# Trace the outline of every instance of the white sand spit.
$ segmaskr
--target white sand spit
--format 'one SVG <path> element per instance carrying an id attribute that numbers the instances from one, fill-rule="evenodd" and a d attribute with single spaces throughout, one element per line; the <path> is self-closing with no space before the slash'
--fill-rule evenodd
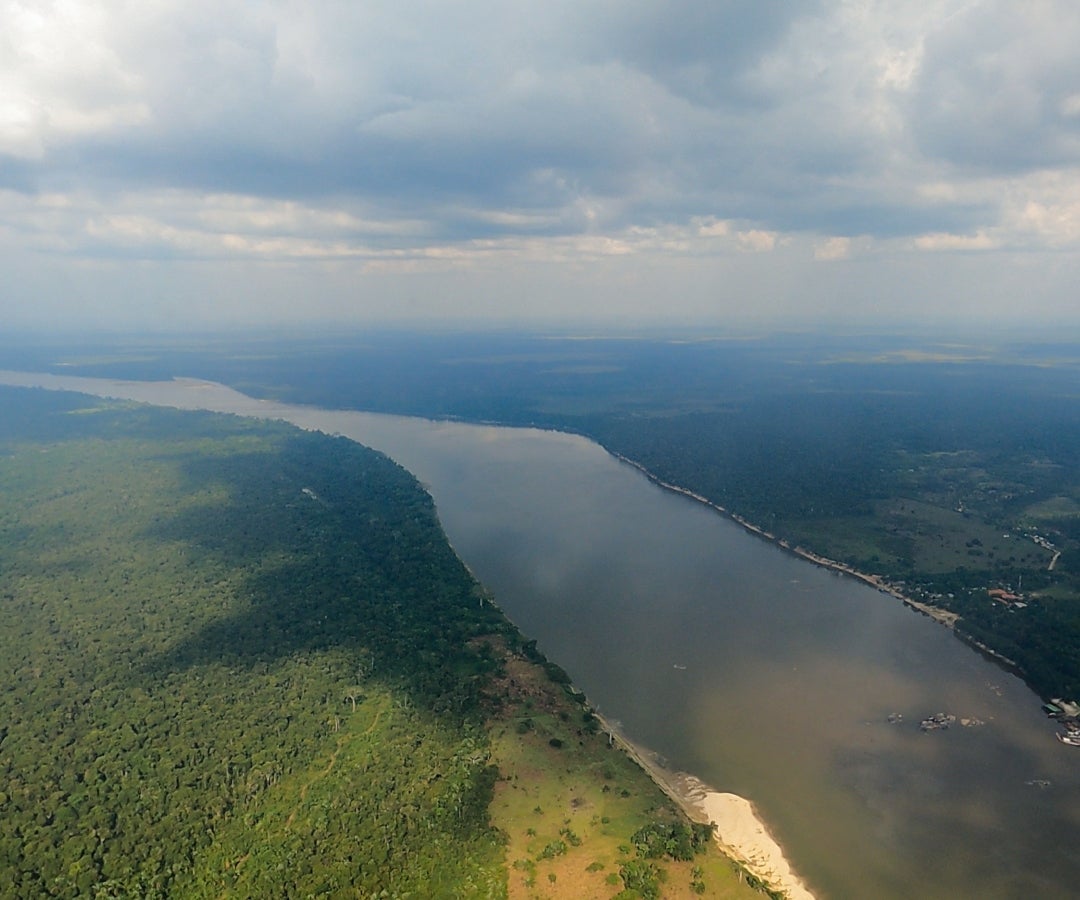
<path id="1" fill-rule="evenodd" d="M 793 871 L 781 848 L 769 833 L 764 824 L 757 816 L 749 800 L 734 794 L 709 791 L 693 799 L 706 818 L 717 825 L 716 839 L 726 851 L 772 888 L 784 891 L 791 900 L 814 900 L 813 895 Z"/>

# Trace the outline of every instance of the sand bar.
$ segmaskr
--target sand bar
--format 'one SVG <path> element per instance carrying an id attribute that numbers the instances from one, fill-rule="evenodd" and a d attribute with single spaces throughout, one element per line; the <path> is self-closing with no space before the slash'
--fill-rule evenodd
<path id="1" fill-rule="evenodd" d="M 772 836 L 749 800 L 734 794 L 714 791 L 695 776 L 682 772 L 673 772 L 660 763 L 655 754 L 636 744 L 625 736 L 617 724 L 595 713 L 604 730 L 617 745 L 637 762 L 692 821 L 716 824 L 716 840 L 721 850 L 773 890 L 782 892 L 792 900 L 815 900 L 814 896 L 793 870 L 782 849 Z"/>
<path id="2" fill-rule="evenodd" d="M 706 791 L 697 803 L 707 819 L 717 826 L 716 839 L 724 850 L 772 888 L 783 892 L 792 900 L 814 900 L 814 896 L 793 871 L 781 848 L 758 817 L 750 801 L 736 794 Z"/>

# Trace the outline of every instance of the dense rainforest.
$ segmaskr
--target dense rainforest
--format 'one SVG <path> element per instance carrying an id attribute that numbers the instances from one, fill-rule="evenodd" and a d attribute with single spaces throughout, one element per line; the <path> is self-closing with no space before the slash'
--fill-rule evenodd
<path id="1" fill-rule="evenodd" d="M 240 418 L 162 410 L 35 390 L 0 388 L 0 863 L 4 897 L 424 897 L 595 896 L 744 896 L 750 889 L 702 828 L 689 823 L 630 758 L 609 746 L 582 696 L 510 624 L 449 548 L 429 497 L 409 474 L 383 455 L 342 439 Z"/>
<path id="2" fill-rule="evenodd" d="M 222 381 L 251 394 L 317 405 L 558 428 L 588 435 L 668 482 L 690 489 L 790 543 L 886 579 L 908 595 L 957 613 L 957 632 L 1005 656 L 1043 697 L 1080 697 L 1080 355 L 1075 341 L 1053 336 L 933 337 L 813 334 L 709 336 L 697 331 L 660 336 L 620 335 L 425 334 L 385 332 L 304 340 L 263 339 L 115 344 L 106 350 L 23 345 L 3 349 L 4 365 L 103 376 L 150 379 L 190 374 Z"/>

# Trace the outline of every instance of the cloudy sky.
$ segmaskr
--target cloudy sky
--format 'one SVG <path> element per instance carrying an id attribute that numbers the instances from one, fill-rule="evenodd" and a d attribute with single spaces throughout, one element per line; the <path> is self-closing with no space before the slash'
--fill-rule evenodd
<path id="1" fill-rule="evenodd" d="M 682 321 L 963 322 L 1021 319 L 1053 325 L 1080 322 L 1080 9 L 1075 0 L 573 0 L 310 0 L 286 3 L 231 0 L 0 0 L 0 320 L 11 325 L 187 326 L 382 320 Z"/>

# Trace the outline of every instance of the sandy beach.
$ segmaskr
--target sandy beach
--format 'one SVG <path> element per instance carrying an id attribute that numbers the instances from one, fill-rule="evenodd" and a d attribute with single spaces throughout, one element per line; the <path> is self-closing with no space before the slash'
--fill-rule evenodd
<path id="1" fill-rule="evenodd" d="M 814 896 L 793 871 L 781 848 L 769 833 L 765 825 L 758 817 L 750 801 L 736 794 L 705 791 L 697 803 L 705 818 L 717 825 L 716 840 L 725 851 L 772 888 L 783 891 L 791 900 L 813 900 Z"/>
<path id="2" fill-rule="evenodd" d="M 814 896 L 793 870 L 782 849 L 772 836 L 749 800 L 738 795 L 714 791 L 694 776 L 687 773 L 670 771 L 657 762 L 654 754 L 630 741 L 615 725 L 596 712 L 602 726 L 616 744 L 639 764 L 672 800 L 679 805 L 692 821 L 716 824 L 715 836 L 720 849 L 773 890 L 781 891 L 792 900 L 814 900 Z"/>

